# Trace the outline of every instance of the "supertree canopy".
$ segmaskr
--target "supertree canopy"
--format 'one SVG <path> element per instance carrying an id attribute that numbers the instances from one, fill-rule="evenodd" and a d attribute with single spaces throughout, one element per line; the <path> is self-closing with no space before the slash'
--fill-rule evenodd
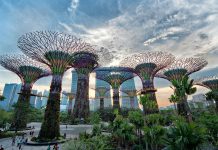
<path id="1" fill-rule="evenodd" d="M 72 104 L 74 97 L 75 99 L 75 94 L 70 92 L 63 92 L 64 95 L 68 97 L 69 102 L 68 103 L 67 109 L 68 111 L 68 115 L 72 115 L 73 111 L 72 110 Z"/>
<path id="2" fill-rule="evenodd" d="M 172 64 L 161 70 L 157 73 L 156 77 L 158 77 L 166 79 L 170 81 L 175 80 L 180 80 L 183 76 L 192 74 L 193 73 L 200 70 L 207 65 L 207 61 L 201 58 L 183 58 L 179 59 L 176 59 Z"/>
<path id="3" fill-rule="evenodd" d="M 72 65 L 75 69 L 78 75 L 77 90 L 73 112 L 73 117 L 76 118 L 88 118 L 90 110 L 89 109 L 89 75 L 98 65 L 98 56 L 93 52 L 95 51 L 89 52 L 85 51 L 81 51 L 73 54 L 73 60 Z"/>
<path id="4" fill-rule="evenodd" d="M 129 96 L 130 100 L 130 104 L 131 108 L 134 108 L 135 107 L 134 102 L 134 97 L 137 96 L 137 92 L 138 92 L 136 89 L 132 88 L 133 89 L 128 89 L 120 90 L 125 93 Z"/>
<path id="5" fill-rule="evenodd" d="M 103 86 L 99 86 L 95 88 L 95 91 L 99 94 L 100 102 L 100 110 L 104 110 L 104 99 L 105 95 L 110 89 L 111 88 L 107 88 Z"/>
<path id="6" fill-rule="evenodd" d="M 62 79 L 65 71 L 72 67 L 73 58 L 72 56 L 75 52 L 86 51 L 92 51 L 93 49 L 91 45 L 74 36 L 56 32 L 48 31 L 38 31 L 36 32 L 28 33 L 22 36 L 18 40 L 18 46 L 25 54 L 33 59 L 43 63 L 47 65 L 51 68 L 52 74 L 52 81 L 50 87 L 50 91 L 46 108 L 45 112 L 44 121 L 43 121 L 39 135 L 39 139 L 52 139 L 60 137 L 60 129 L 59 125 L 60 117 L 59 119 L 60 105 L 60 97 L 62 85 Z"/>
<path id="7" fill-rule="evenodd" d="M 150 52 L 133 54 L 133 55 L 126 58 L 120 62 L 120 65 L 126 67 L 130 67 L 135 68 L 135 70 L 138 76 L 141 78 L 143 87 L 141 94 L 148 94 L 150 95 L 150 99 L 156 102 L 157 105 L 157 103 L 155 94 L 156 90 L 154 87 L 154 85 L 153 81 L 155 76 L 158 71 L 164 68 L 173 62 L 175 58 L 172 54 L 167 53 L 163 52 L 155 51 L 154 52 Z M 154 111 L 158 111 L 158 107 L 156 107 Z"/>
<path id="8" fill-rule="evenodd" d="M 27 57 L 23 55 L 4 55 L 0 57 L 0 64 L 5 68 L 17 74 L 20 78 L 22 82 L 22 86 L 18 100 L 17 105 L 15 108 L 14 120 L 13 121 L 12 127 L 16 129 L 22 129 L 26 128 L 27 122 L 27 118 L 29 105 L 29 101 L 33 84 L 40 78 L 51 74 L 48 67 L 43 64 L 34 61 Z"/>
<path id="9" fill-rule="evenodd" d="M 119 89 L 121 84 L 127 80 L 132 78 L 137 74 L 135 74 L 133 69 L 126 67 L 103 67 L 95 70 L 96 74 L 96 78 L 108 82 L 111 86 L 113 90 L 113 108 L 115 108 L 120 109 L 119 94 Z"/>
<path id="10" fill-rule="evenodd" d="M 174 63 L 173 63 L 167 67 L 163 69 L 159 72 L 157 73 L 156 77 L 158 77 L 166 79 L 172 82 L 175 80 L 180 81 L 184 78 L 183 77 L 187 76 L 195 72 L 200 70 L 201 69 L 205 66 L 207 65 L 207 61 L 201 58 L 182 58 L 174 61 Z M 187 98 L 183 98 L 185 99 L 177 103 L 177 106 L 179 114 L 188 114 L 189 109 L 187 103 Z M 186 108 L 188 109 L 185 109 Z"/>
<path id="11" fill-rule="evenodd" d="M 218 77 L 216 76 L 211 76 L 213 77 L 208 77 L 197 80 L 196 80 L 195 84 L 198 85 L 203 86 L 211 90 L 214 96 L 213 97 L 214 101 L 215 99 L 216 105 L 216 110 L 218 113 Z"/>

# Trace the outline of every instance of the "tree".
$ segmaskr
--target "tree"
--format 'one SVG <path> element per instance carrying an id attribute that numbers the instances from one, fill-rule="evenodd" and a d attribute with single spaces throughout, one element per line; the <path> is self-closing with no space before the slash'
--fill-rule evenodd
<path id="1" fill-rule="evenodd" d="M 0 95 L 0 101 L 2 101 L 6 98 L 4 96 Z"/>
<path id="2" fill-rule="evenodd" d="M 189 78 L 188 76 L 184 76 L 181 80 L 172 80 L 172 84 L 174 88 L 174 92 L 177 97 L 178 95 L 179 100 L 177 105 L 178 113 L 179 114 L 185 116 L 187 120 L 191 121 L 192 120 L 190 108 L 189 108 L 187 100 L 187 96 L 195 93 L 197 89 L 195 88 L 197 87 L 193 87 L 193 84 L 194 80 L 189 80 Z"/>
<path id="3" fill-rule="evenodd" d="M 218 112 L 218 92 L 214 90 L 212 90 L 205 94 L 206 96 L 206 100 L 210 101 L 212 104 L 213 106 L 213 100 L 215 100 L 216 104 L 215 109 L 216 107 L 216 112 Z"/>
<path id="4" fill-rule="evenodd" d="M 176 94 L 172 94 L 169 99 L 170 103 L 173 103 L 174 105 L 175 112 L 177 110 L 176 105 L 176 104 L 179 100 L 179 98 Z"/>

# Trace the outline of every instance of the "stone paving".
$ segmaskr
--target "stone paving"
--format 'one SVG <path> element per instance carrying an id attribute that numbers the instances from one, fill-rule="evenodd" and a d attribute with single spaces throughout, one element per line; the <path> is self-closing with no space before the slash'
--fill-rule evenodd
<path id="1" fill-rule="evenodd" d="M 66 125 L 60 125 L 60 129 L 62 136 L 65 132 L 66 134 L 67 139 L 78 137 L 79 133 L 83 132 L 87 132 L 90 133 L 92 129 L 92 126 L 90 125 L 67 125 L 67 127 L 66 129 Z M 6 150 L 18 150 L 17 144 L 16 142 L 15 146 L 12 146 L 12 139 L 10 138 L 2 138 L 4 139 L 0 139 L 0 145 L 3 145 L 3 148 Z M 28 134 L 25 136 L 25 140 L 26 138 L 31 139 L 32 137 L 31 135 L 30 137 L 30 132 L 33 131 L 34 131 L 34 135 L 32 135 L 37 137 L 38 134 L 41 126 L 41 123 L 31 123 L 27 125 L 33 127 L 35 127 L 34 130 L 27 130 L 24 132 Z M 22 145 L 22 150 L 47 150 L 48 146 L 34 146 Z M 60 150 L 62 149 L 62 144 L 59 144 Z M 54 146 L 51 146 L 51 150 L 53 147 Z"/>

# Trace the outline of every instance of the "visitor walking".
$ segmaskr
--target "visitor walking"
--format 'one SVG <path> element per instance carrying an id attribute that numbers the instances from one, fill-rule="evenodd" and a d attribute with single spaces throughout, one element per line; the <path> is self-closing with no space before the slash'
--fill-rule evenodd
<path id="1" fill-rule="evenodd" d="M 12 146 L 16 145 L 15 144 L 15 141 L 16 137 L 14 135 L 12 138 Z"/>
<path id="2" fill-rule="evenodd" d="M 53 150 L 59 150 L 59 147 L 57 143 L 55 144 L 54 145 Z"/>
<path id="3" fill-rule="evenodd" d="M 47 150 L 51 150 L 51 146 L 49 144 Z"/>

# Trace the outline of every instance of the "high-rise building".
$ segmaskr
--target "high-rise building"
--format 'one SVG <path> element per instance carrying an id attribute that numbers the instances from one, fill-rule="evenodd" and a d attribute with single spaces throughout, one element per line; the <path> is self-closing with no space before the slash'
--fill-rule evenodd
<path id="1" fill-rule="evenodd" d="M 4 100 L 0 102 L 0 106 L 1 108 L 6 110 L 10 110 L 12 106 L 15 102 L 17 102 L 19 96 L 17 91 L 20 89 L 21 85 L 14 83 L 10 83 L 12 84 L 5 84 L 3 92 L 3 96 L 6 98 Z"/>
<path id="2" fill-rule="evenodd" d="M 17 103 L 19 96 L 18 92 L 19 94 L 21 90 L 21 86 L 23 86 L 21 84 L 17 84 L 16 87 L 14 96 L 13 100 L 11 104 L 11 106 Z"/>
<path id="3" fill-rule="evenodd" d="M 111 93 L 110 90 L 105 94 L 104 103 L 104 107 L 111 107 L 112 105 Z M 92 103 L 89 103 L 93 105 L 95 106 L 92 106 L 94 110 L 96 110 L 100 108 L 100 104 L 99 93 L 97 92 L 95 92 L 95 97 L 97 97 L 94 102 L 94 99 Z M 95 87 L 97 88 L 98 87 L 104 87 L 108 89 L 110 89 L 110 84 L 109 84 L 106 82 L 102 80 L 96 79 Z"/>
<path id="4" fill-rule="evenodd" d="M 130 97 L 128 96 L 129 95 L 121 91 L 130 90 L 136 90 L 135 85 L 134 77 L 133 79 L 132 79 L 130 79 L 126 81 L 121 85 L 120 90 L 121 90 L 120 95 L 120 101 L 121 107 L 126 108 L 131 108 L 130 99 Z M 138 103 L 137 96 L 135 96 L 134 99 L 134 108 L 138 108 Z"/>
<path id="5" fill-rule="evenodd" d="M 36 103 L 36 98 L 38 97 L 34 96 L 31 96 L 30 99 L 30 105 L 33 107 L 35 107 Z M 36 95 L 37 94 L 37 90 L 32 90 L 31 93 Z"/>
<path id="6" fill-rule="evenodd" d="M 72 93 L 76 94 L 77 92 L 77 85 L 78 79 L 78 75 L 76 71 L 77 70 L 72 70 L 72 78 L 71 89 L 71 93 Z M 74 107 L 75 101 L 75 97 L 72 102 L 72 109 Z"/>
<path id="7" fill-rule="evenodd" d="M 41 94 L 42 96 L 42 92 L 38 92 L 38 95 L 40 95 L 36 97 L 35 104 L 35 108 L 40 109 L 43 107 L 42 104 L 42 98 L 43 98 L 45 97 L 40 97 Z"/>

